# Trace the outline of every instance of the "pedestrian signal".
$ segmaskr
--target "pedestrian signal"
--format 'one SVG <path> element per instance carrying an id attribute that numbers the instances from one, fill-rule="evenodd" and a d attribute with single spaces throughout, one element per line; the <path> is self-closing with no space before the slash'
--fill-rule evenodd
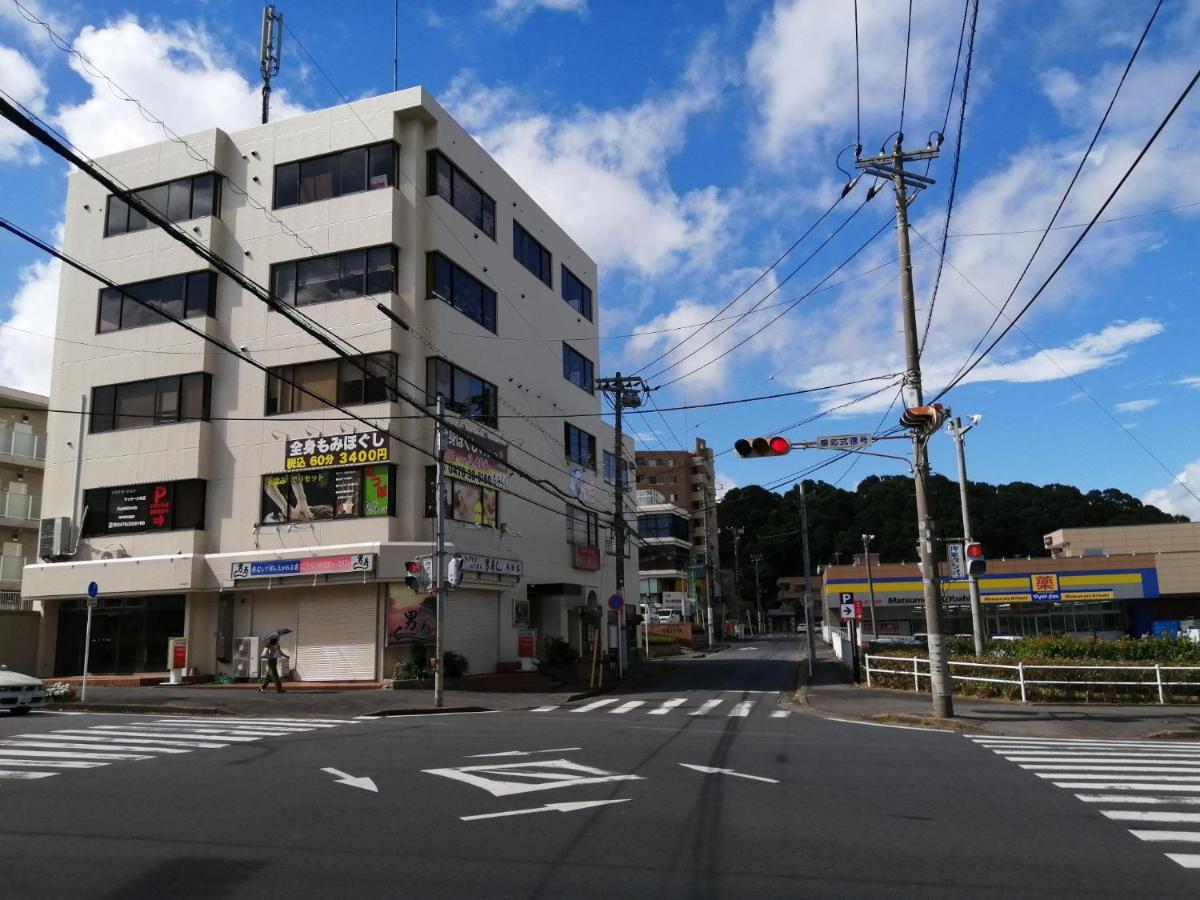
<path id="1" fill-rule="evenodd" d="M 734 449 L 741 458 L 751 458 L 786 455 L 792 449 L 790 440 L 781 436 L 757 437 L 746 439 L 740 439 L 735 442 Z"/>
<path id="2" fill-rule="evenodd" d="M 986 560 L 983 545 L 977 542 L 968 542 L 965 546 L 965 555 L 967 563 L 967 572 L 969 576 L 977 576 L 985 574 L 986 570 Z"/>
<path id="3" fill-rule="evenodd" d="M 416 593 L 428 593 L 431 589 L 431 580 L 420 560 L 410 560 L 405 563 L 406 574 L 405 581 L 406 586 Z"/>

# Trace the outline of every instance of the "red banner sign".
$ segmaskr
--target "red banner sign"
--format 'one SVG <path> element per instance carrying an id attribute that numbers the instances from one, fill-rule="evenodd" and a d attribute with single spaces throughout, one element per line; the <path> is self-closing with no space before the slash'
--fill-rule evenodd
<path id="1" fill-rule="evenodd" d="M 578 569 L 595 571 L 599 570 L 601 566 L 600 549 L 597 547 L 593 547 L 581 545 L 572 545 L 573 557 L 573 566 Z"/>

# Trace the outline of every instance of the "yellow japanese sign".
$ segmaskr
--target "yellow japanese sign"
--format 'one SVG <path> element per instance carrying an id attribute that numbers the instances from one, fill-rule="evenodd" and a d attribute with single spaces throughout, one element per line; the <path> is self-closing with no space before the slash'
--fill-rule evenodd
<path id="1" fill-rule="evenodd" d="M 1002 603 L 1006 604 L 1019 603 L 1031 603 L 1031 598 L 1030 594 L 1015 594 L 1008 593 L 1004 594 L 985 594 L 981 596 L 982 603 Z"/>

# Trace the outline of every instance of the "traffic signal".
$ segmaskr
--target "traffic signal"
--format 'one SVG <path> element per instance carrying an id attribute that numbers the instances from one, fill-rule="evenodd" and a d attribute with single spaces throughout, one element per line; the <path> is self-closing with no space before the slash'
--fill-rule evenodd
<path id="1" fill-rule="evenodd" d="M 459 554 L 455 554 L 450 558 L 447 568 L 447 581 L 446 585 L 448 589 L 455 589 L 461 585 L 463 569 L 463 557 Z"/>
<path id="2" fill-rule="evenodd" d="M 903 427 L 916 430 L 925 435 L 929 435 L 937 431 L 945 420 L 950 410 L 939 403 L 935 403 L 927 405 L 907 408 L 901 415 L 900 422 Z"/>
<path id="3" fill-rule="evenodd" d="M 986 570 L 986 560 L 983 545 L 977 542 L 969 542 L 965 544 L 965 555 L 967 567 L 967 572 L 969 576 L 979 576 L 985 574 Z"/>
<path id="4" fill-rule="evenodd" d="M 741 458 L 751 458 L 786 455 L 792 449 L 790 440 L 781 436 L 773 436 L 771 437 L 757 437 L 746 439 L 740 439 L 735 442 L 734 449 Z"/>
<path id="5" fill-rule="evenodd" d="M 431 582 L 420 560 L 410 560 L 405 563 L 406 576 L 405 583 L 415 593 L 428 593 L 431 589 Z"/>

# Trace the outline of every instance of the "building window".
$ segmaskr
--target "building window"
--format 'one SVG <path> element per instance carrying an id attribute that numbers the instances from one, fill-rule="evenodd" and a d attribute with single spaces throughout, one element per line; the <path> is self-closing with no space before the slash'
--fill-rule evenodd
<path id="1" fill-rule="evenodd" d="M 397 355 L 391 352 L 381 352 L 351 359 L 326 360 L 274 367 L 268 371 L 265 415 L 273 415 L 323 409 L 332 404 L 351 405 L 389 401 L 396 389 Z"/>
<path id="2" fill-rule="evenodd" d="M 438 150 L 431 150 L 428 154 L 428 178 L 427 195 L 439 195 L 490 238 L 495 241 L 495 201 Z"/>
<path id="3" fill-rule="evenodd" d="M 452 520 L 492 528 L 498 527 L 499 490 L 461 479 L 446 477 L 445 515 Z M 432 518 L 435 512 L 436 468 L 430 465 L 426 470 L 425 517 Z"/>
<path id="4" fill-rule="evenodd" d="M 438 394 L 444 396 L 447 407 L 466 417 L 479 421 L 493 428 L 497 427 L 497 390 L 496 386 L 440 358 L 428 358 L 427 366 L 426 404 L 435 405 Z"/>
<path id="5" fill-rule="evenodd" d="M 308 257 L 271 266 L 271 282 L 273 295 L 288 305 L 299 307 L 320 303 L 397 292 L 397 255 L 395 246 L 384 245 L 362 250 L 356 250 L 316 257 Z"/>
<path id="6" fill-rule="evenodd" d="M 132 195 L 172 222 L 180 222 L 211 215 L 219 216 L 219 176 L 210 172 L 136 190 Z M 116 195 L 108 195 L 105 229 L 105 237 L 144 230 L 156 226 Z"/>
<path id="7" fill-rule="evenodd" d="M 593 318 L 592 307 L 592 290 L 586 285 L 564 265 L 561 268 L 561 288 L 563 299 L 574 309 L 591 322 Z"/>
<path id="8" fill-rule="evenodd" d="M 599 529 L 598 518 L 596 514 L 567 504 L 566 528 L 567 543 L 587 547 L 599 547 Z"/>
<path id="9" fill-rule="evenodd" d="M 183 318 L 206 316 L 215 317 L 215 304 L 217 277 L 215 272 L 205 270 L 126 285 L 119 288 L 104 288 L 99 293 L 96 333 L 105 333 L 169 321 L 154 310 L 160 310 L 168 316 Z"/>
<path id="10" fill-rule="evenodd" d="M 606 449 L 603 453 L 603 477 L 606 482 L 610 484 L 614 483 L 616 479 L 617 468 L 615 455 Z M 627 486 L 634 481 L 634 469 L 632 465 L 627 462 L 624 467 L 625 471 L 623 484 Z"/>
<path id="11" fill-rule="evenodd" d="M 427 255 L 427 297 L 444 301 L 493 333 L 497 331 L 496 314 L 496 292 L 483 284 L 440 253 L 434 252 Z"/>
<path id="12" fill-rule="evenodd" d="M 668 545 L 652 545 L 642 547 L 639 551 L 639 570 L 644 571 L 687 571 L 690 564 L 690 553 L 689 549 Z"/>
<path id="13" fill-rule="evenodd" d="M 337 468 L 280 474 L 270 474 L 262 476 L 259 524 L 301 523 L 322 520 L 393 516 L 395 512 L 394 495 L 394 467 L 389 464 L 348 468 Z"/>
<path id="14" fill-rule="evenodd" d="M 674 538 L 685 541 L 689 540 L 690 532 L 688 520 L 684 517 L 671 514 L 647 514 L 638 516 L 638 533 L 641 538 Z"/>
<path id="15" fill-rule="evenodd" d="M 518 223 L 514 219 L 513 240 L 513 250 L 514 258 L 524 266 L 548 287 L 552 287 L 551 258 L 549 251 Z"/>
<path id="16" fill-rule="evenodd" d="M 594 381 L 594 367 L 592 361 L 583 356 L 564 342 L 562 346 L 563 360 L 563 377 L 572 383 L 591 394 L 593 393 Z"/>
<path id="17" fill-rule="evenodd" d="M 344 195 L 393 186 L 396 182 L 397 146 L 392 142 L 384 142 L 367 147 L 360 147 L 308 159 L 282 164 L 275 166 L 274 209 L 335 198 Z"/>
<path id="18" fill-rule="evenodd" d="M 126 486 L 85 489 L 83 500 L 86 512 L 81 536 L 98 536 L 189 529 L 203 530 L 205 522 L 205 480 L 190 479 Z"/>
<path id="19" fill-rule="evenodd" d="M 191 373 L 113 385 L 93 387 L 90 426 L 91 434 L 199 420 L 207 421 L 210 415 L 211 377 L 208 373 Z"/>
<path id="20" fill-rule="evenodd" d="M 595 471 L 596 465 L 596 437 L 580 429 L 569 423 L 564 423 L 564 434 L 565 456 L 566 460 Z"/>

